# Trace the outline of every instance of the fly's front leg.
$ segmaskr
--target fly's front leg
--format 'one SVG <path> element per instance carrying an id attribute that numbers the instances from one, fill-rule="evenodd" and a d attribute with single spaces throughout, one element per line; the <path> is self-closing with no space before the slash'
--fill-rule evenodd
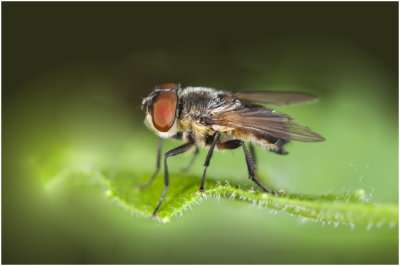
<path id="1" fill-rule="evenodd" d="M 216 132 L 214 135 L 213 142 L 212 142 L 204 164 L 204 168 L 201 185 L 199 190 L 197 193 L 197 194 L 201 194 L 204 196 L 205 196 L 204 185 L 206 176 L 206 172 L 208 165 L 209 167 L 210 160 L 212 156 L 214 148 L 219 138 L 221 133 L 220 132 Z"/>
<path id="2" fill-rule="evenodd" d="M 156 218 L 157 216 L 156 214 L 162 203 L 166 192 L 168 187 L 169 182 L 168 173 L 167 158 L 183 153 L 189 150 L 194 144 L 191 142 L 185 144 L 167 152 L 164 156 L 164 187 L 158 204 L 155 209 L 153 213 L 153 218 Z"/>
<path id="3" fill-rule="evenodd" d="M 144 189 L 150 186 L 154 180 L 158 173 L 160 168 L 161 154 L 162 143 L 162 139 L 161 137 L 159 138 L 157 154 L 156 164 L 156 168 L 152 176 L 148 182 L 148 183 L 141 185 L 138 186 L 139 189 Z"/>
<path id="4" fill-rule="evenodd" d="M 235 149 L 241 146 L 244 152 L 250 180 L 257 184 L 257 186 L 261 188 L 264 192 L 269 193 L 276 195 L 276 194 L 280 194 L 280 192 L 273 192 L 260 183 L 260 182 L 255 176 L 255 171 L 256 167 L 255 162 L 252 155 L 248 152 L 246 147 L 243 141 L 241 140 L 232 140 L 222 143 L 221 142 L 218 146 L 219 149 Z"/>

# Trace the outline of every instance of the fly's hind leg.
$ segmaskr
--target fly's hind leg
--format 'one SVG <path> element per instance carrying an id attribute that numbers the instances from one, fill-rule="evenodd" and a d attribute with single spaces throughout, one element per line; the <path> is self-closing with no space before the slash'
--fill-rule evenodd
<path id="1" fill-rule="evenodd" d="M 256 161 L 256 159 L 255 148 L 253 144 L 251 143 L 249 143 L 249 147 L 250 153 L 253 159 L 255 166 L 256 164 L 257 159 Z"/>
<path id="2" fill-rule="evenodd" d="M 249 177 L 251 181 L 252 181 L 266 193 L 270 193 L 276 195 L 281 193 L 279 192 L 274 192 L 262 185 L 259 180 L 255 177 L 255 173 L 256 167 L 253 155 L 250 154 L 247 149 L 243 141 L 241 140 L 233 140 L 222 143 L 221 142 L 218 146 L 219 149 L 235 149 L 241 146 L 244 152 L 246 162 L 248 170 Z M 254 153 L 254 148 L 253 151 Z"/>
<path id="3" fill-rule="evenodd" d="M 259 176 L 257 174 L 257 161 L 255 152 L 255 148 L 253 144 L 250 142 L 249 144 L 249 148 L 251 156 L 252 157 L 255 169 L 254 168 L 255 174 L 255 176 Z"/>

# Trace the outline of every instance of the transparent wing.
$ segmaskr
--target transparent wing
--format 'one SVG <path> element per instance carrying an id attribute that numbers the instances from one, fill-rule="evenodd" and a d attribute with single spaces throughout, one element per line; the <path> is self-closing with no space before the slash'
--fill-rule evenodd
<path id="1" fill-rule="evenodd" d="M 266 138 L 272 136 L 278 138 L 303 142 L 313 142 L 324 141 L 324 138 L 307 127 L 298 124 L 294 119 L 287 115 L 262 106 L 252 105 L 239 105 L 233 101 L 222 106 L 211 112 L 207 122 L 211 124 L 233 128 L 254 134 L 262 138 Z"/>
<path id="2" fill-rule="evenodd" d="M 314 102 L 319 99 L 315 96 L 310 94 L 298 92 L 279 92 L 268 91 L 264 92 L 239 92 L 233 93 L 233 96 L 240 100 L 250 102 L 267 104 L 280 105 L 288 105 L 304 103 Z"/>

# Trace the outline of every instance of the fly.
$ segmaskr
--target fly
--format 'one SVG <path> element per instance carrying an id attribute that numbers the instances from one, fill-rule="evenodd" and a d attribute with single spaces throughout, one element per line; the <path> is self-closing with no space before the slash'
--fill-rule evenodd
<path id="1" fill-rule="evenodd" d="M 184 144 L 164 153 L 164 174 L 165 184 L 159 201 L 153 213 L 153 217 L 157 217 L 157 213 L 162 203 L 168 187 L 169 181 L 167 159 L 194 149 L 194 156 L 185 170 L 190 168 L 200 148 L 209 148 L 204 165 L 204 169 L 198 194 L 205 195 L 204 185 L 206 177 L 206 172 L 215 148 L 220 150 L 242 148 L 244 153 L 250 180 L 257 184 L 265 193 L 280 194 L 265 187 L 255 176 L 256 165 L 254 148 L 253 144 L 257 144 L 272 152 L 279 154 L 287 154 L 284 147 L 290 140 L 304 142 L 318 142 L 326 140 L 321 136 L 306 127 L 298 124 L 294 119 L 287 115 L 261 105 L 259 104 L 288 105 L 316 101 L 316 97 L 310 94 L 294 92 L 230 92 L 203 87 L 189 87 L 183 88 L 177 83 L 167 83 L 155 87 L 148 97 L 143 100 L 142 107 L 146 112 L 145 124 L 159 136 L 156 169 L 148 183 L 140 187 L 145 189 L 153 182 L 160 169 L 162 138 L 172 138 L 182 140 Z M 248 151 L 244 141 L 249 142 L 249 149 Z"/>

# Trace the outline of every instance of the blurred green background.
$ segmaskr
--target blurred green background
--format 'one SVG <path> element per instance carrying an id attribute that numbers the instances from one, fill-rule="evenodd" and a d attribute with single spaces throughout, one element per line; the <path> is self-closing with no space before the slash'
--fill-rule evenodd
<path id="1" fill-rule="evenodd" d="M 308 92 L 320 96 L 320 101 L 314 104 L 278 108 L 325 137 L 328 141 L 321 143 L 290 143 L 287 147 L 289 156 L 279 156 L 257 148 L 260 173 L 275 187 L 298 193 L 342 192 L 363 188 L 372 202 L 398 203 L 398 4 L 394 2 L 376 3 L 64 3 L 18 3 L 2 2 L 2 129 L 2 263 L 224 263 L 299 264 L 304 263 L 333 264 L 368 263 L 398 263 L 398 226 L 374 228 L 324 225 L 312 222 L 304 223 L 299 218 L 250 207 L 243 202 L 209 200 L 166 225 L 162 225 L 150 219 L 136 218 L 110 202 L 100 188 L 66 186 L 53 191 L 45 190 L 46 181 L 64 166 L 62 161 L 52 165 L 59 155 L 67 152 L 76 163 L 91 163 L 97 166 L 150 174 L 154 167 L 157 141 L 156 136 L 145 128 L 140 103 L 156 84 L 178 80 L 183 85 L 206 86 L 233 91 L 246 90 L 287 90 Z M 248 180 L 242 153 L 238 150 L 214 154 L 208 175 L 223 180 Z M 183 156 L 170 160 L 171 179 L 189 159 Z M 205 153 L 203 150 L 190 173 L 200 177 Z M 166 143 L 164 151 L 179 144 L 171 141 Z"/>

